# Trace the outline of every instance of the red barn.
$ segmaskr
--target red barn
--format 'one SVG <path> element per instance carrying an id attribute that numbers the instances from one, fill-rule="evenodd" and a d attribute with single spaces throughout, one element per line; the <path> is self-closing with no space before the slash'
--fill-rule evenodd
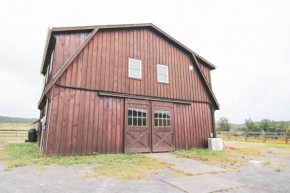
<path id="1" fill-rule="evenodd" d="M 210 73 L 215 66 L 152 24 L 134 24 L 132 25 L 114 25 L 54 28 L 49 29 L 40 73 L 45 76 L 43 92 L 38 106 L 40 110 L 39 143 L 42 155 L 84 155 L 131 152 L 158 152 L 207 147 L 207 139 L 215 136 L 214 112 L 220 107 L 212 91 Z"/>

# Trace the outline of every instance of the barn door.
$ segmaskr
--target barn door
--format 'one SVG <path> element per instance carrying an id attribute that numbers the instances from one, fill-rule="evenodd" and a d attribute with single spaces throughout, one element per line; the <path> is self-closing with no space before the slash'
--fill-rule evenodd
<path id="1" fill-rule="evenodd" d="M 152 102 L 152 152 L 172 151 L 175 150 L 174 136 L 173 111 L 173 104 L 171 103 L 156 102 Z"/>
<path id="2" fill-rule="evenodd" d="M 150 129 L 149 114 L 149 101 L 140 100 L 126 99 L 125 118 L 125 150 L 124 148 L 125 153 L 140 152 L 150 152 L 150 132 L 149 127 Z"/>

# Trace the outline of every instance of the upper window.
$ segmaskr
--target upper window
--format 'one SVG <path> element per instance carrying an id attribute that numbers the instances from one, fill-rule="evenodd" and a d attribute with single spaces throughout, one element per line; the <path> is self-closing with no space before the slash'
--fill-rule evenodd
<path id="1" fill-rule="evenodd" d="M 166 65 L 157 64 L 158 81 L 159 82 L 165 83 L 169 83 L 168 70 L 168 66 Z"/>
<path id="2" fill-rule="evenodd" d="M 134 78 L 142 79 L 141 78 L 141 60 L 140 60 L 129 58 L 129 77 Z"/>

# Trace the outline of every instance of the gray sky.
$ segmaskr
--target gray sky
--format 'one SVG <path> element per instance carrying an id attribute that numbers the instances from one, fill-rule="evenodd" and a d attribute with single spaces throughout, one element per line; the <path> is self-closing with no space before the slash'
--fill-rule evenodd
<path id="1" fill-rule="evenodd" d="M 43 53 L 46 35 L 48 27 L 77 26 L 109 24 L 153 23 L 182 43 L 217 66 L 216 70 L 212 71 L 213 89 L 222 109 L 216 112 L 216 119 L 224 116 L 229 118 L 230 122 L 237 123 L 243 123 L 245 118 L 251 118 L 256 121 L 266 118 L 277 120 L 290 120 L 290 1 L 275 0 L 271 1 L 236 1 L 232 0 L 226 1 L 156 1 L 122 1 L 86 1 L 82 0 L 76 1 L 43 1 L 39 0 L 33 1 L 0 0 L 0 115 L 5 116 L 30 117 L 38 117 L 37 103 L 42 91 L 42 77 L 39 72 Z"/>

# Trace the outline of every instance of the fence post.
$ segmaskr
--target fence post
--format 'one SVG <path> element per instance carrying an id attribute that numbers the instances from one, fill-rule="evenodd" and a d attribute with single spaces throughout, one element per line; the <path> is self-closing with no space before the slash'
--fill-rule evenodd
<path id="1" fill-rule="evenodd" d="M 263 141 L 264 144 L 266 141 L 266 132 L 264 131 L 262 131 Z"/>
<path id="2" fill-rule="evenodd" d="M 230 131 L 228 131 L 228 140 L 230 140 Z"/>
<path id="3" fill-rule="evenodd" d="M 18 135 L 18 130 L 16 130 L 16 138 Z"/>
<path id="4" fill-rule="evenodd" d="M 247 130 L 245 133 L 245 139 L 247 143 Z"/>
<path id="5" fill-rule="evenodd" d="M 288 133 L 284 132 L 284 136 L 285 144 L 287 144 L 288 143 L 287 134 Z"/>

